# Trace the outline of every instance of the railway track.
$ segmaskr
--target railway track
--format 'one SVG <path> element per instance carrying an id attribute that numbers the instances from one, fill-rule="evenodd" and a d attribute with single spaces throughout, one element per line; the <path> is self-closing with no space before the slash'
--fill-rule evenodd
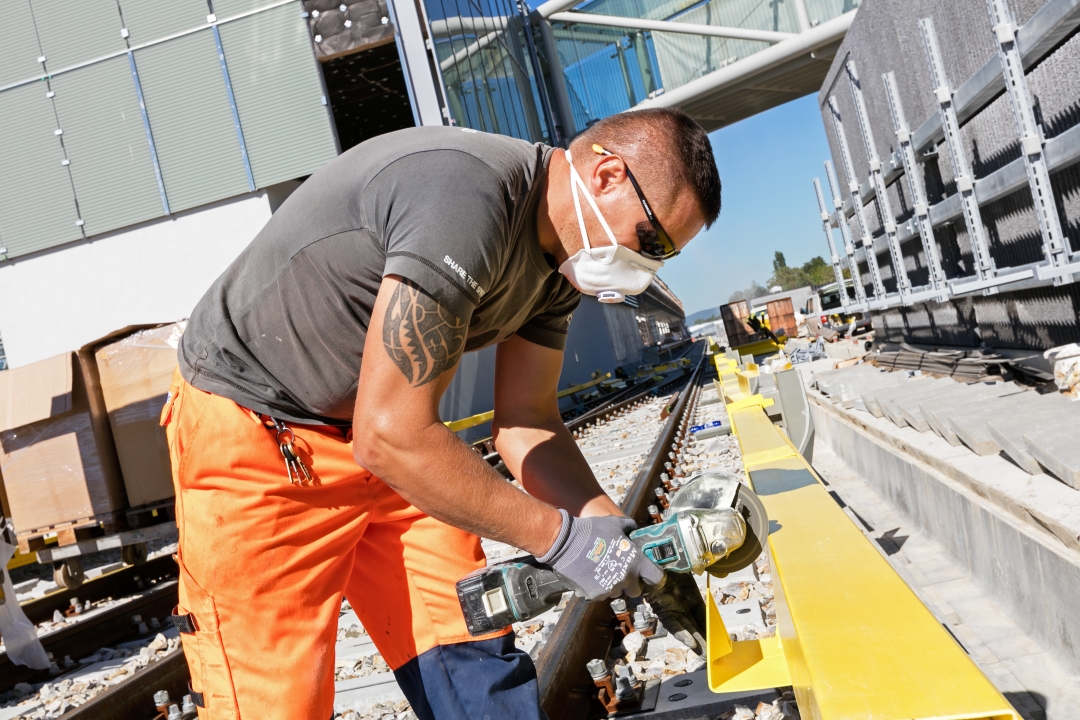
<path id="1" fill-rule="evenodd" d="M 614 613 L 607 603 L 589 603 L 579 598 L 572 598 L 567 603 L 545 645 L 536 658 L 542 705 L 552 718 L 583 718 L 600 709 L 594 700 L 597 690 L 585 666 L 591 659 L 608 657 L 615 635 Z M 669 449 L 685 433 L 686 427 L 683 420 L 697 393 L 703 365 L 699 362 L 688 379 L 685 389 L 671 405 L 672 398 L 661 398 L 665 408 L 670 407 L 668 417 L 623 492 L 617 484 L 613 489 L 623 511 L 642 525 L 650 521 L 648 507 L 656 501 L 655 492 L 667 462 Z"/>
<path id="2" fill-rule="evenodd" d="M 723 404 L 709 399 L 710 388 L 702 391 L 705 364 L 695 357 L 692 368 L 649 387 L 638 385 L 603 402 L 567 422 L 605 490 L 639 523 L 647 523 L 663 473 L 684 478 L 701 469 L 717 467 L 733 472 L 741 471 L 737 447 L 728 435 L 698 443 L 689 432 L 691 425 L 724 419 Z M 519 629 L 519 645 L 530 652 L 537 664 L 542 702 L 550 717 L 570 720 L 603 715 L 586 665 L 590 659 L 618 657 L 622 639 L 610 605 L 570 598 L 559 608 Z M 140 568 L 129 568 L 86 584 L 78 593 L 84 603 L 143 589 L 138 597 L 42 638 L 50 652 L 59 659 L 95 652 L 104 645 L 122 645 L 140 641 L 130 616 L 165 618 L 176 601 L 175 582 L 168 580 L 176 569 L 170 558 L 160 558 Z M 71 720 L 156 717 L 154 693 L 164 689 L 179 706 L 188 677 L 182 651 L 174 650 L 147 664 L 135 673 L 113 677 L 108 688 L 58 716 L 56 703 L 38 702 L 22 718 L 62 717 Z M 336 680 L 340 698 L 375 688 L 371 701 L 338 704 L 341 718 L 409 717 L 406 703 L 393 694 L 394 678 L 347 606 L 340 623 Z M 660 647 L 659 658 L 643 658 L 632 665 L 642 677 L 666 678 L 697 669 L 703 662 L 671 638 L 649 642 Z M 762 601 L 761 635 L 773 621 L 766 566 L 759 562 L 750 581 L 725 590 L 722 602 Z M 19 683 L 29 683 L 35 690 L 46 678 L 9 664 L 0 655 L 0 700 Z M 27 604 L 28 613 L 38 622 L 67 607 L 67 593 L 59 593 Z M 486 540 L 483 545 L 491 561 L 506 559 L 518 551 Z M 494 466 L 501 464 L 496 453 L 482 453 Z M 156 637 L 149 632 L 141 640 Z"/>

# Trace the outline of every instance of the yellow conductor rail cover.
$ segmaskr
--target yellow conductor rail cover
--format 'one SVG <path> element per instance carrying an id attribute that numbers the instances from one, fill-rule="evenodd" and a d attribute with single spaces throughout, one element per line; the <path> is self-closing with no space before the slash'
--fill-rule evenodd
<path id="1" fill-rule="evenodd" d="M 817 720 L 1019 720 L 1019 715 L 831 497 L 811 467 L 755 401 L 728 406 L 733 430 L 742 451 L 746 478 L 767 509 L 771 530 L 768 543 L 777 619 L 776 638 L 732 642 L 718 612 L 712 592 L 707 600 L 708 682 L 714 692 L 730 692 L 793 685 L 802 717 Z"/>

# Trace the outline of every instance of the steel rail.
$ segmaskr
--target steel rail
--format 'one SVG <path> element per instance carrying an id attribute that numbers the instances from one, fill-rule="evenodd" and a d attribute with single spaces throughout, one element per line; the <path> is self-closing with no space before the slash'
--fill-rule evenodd
<path id="1" fill-rule="evenodd" d="M 638 393 L 620 400 L 613 399 L 611 405 L 603 405 L 593 409 L 585 414 L 566 422 L 566 427 L 573 432 L 592 422 L 602 419 L 611 414 L 618 412 L 650 395 L 662 394 L 673 387 L 686 381 L 692 371 L 684 371 L 678 375 L 665 381 L 658 385 L 651 385 L 644 388 L 635 386 L 642 390 Z"/>
<path id="2" fill-rule="evenodd" d="M 131 620 L 132 615 L 142 615 L 148 621 L 150 617 L 167 618 L 178 601 L 177 581 L 166 581 L 149 590 L 141 597 L 111 607 L 96 615 L 84 619 L 40 638 L 46 651 L 52 653 L 60 664 L 66 655 L 75 660 L 116 642 L 133 639 L 134 631 Z M 21 682 L 41 682 L 49 679 L 48 670 L 40 671 L 17 665 L 9 659 L 6 653 L 0 653 L 0 692 L 5 692 Z"/>
<path id="3" fill-rule="evenodd" d="M 170 702 L 179 705 L 181 697 L 188 693 L 189 670 L 181 647 L 167 656 L 150 664 L 116 685 L 80 706 L 63 715 L 63 720 L 128 720 L 153 717 L 154 693 L 162 689 L 169 693 Z"/>
<path id="4" fill-rule="evenodd" d="M 671 380 L 665 380 L 658 386 L 653 386 L 651 378 L 649 378 L 607 397 L 597 398 L 567 410 L 560 414 L 567 425 L 586 415 L 594 416 L 603 411 L 612 411 L 617 405 L 621 407 L 625 405 L 626 396 L 636 390 L 639 391 L 633 395 L 634 399 L 638 399 L 648 393 L 670 384 Z M 676 357 L 672 357 L 668 362 L 673 362 L 682 358 L 691 353 L 695 346 L 691 345 Z M 675 379 L 680 379 L 686 375 L 685 371 Z M 575 412 L 581 412 L 581 415 L 569 415 Z M 572 426 L 572 430 L 577 428 Z"/>
<path id="5" fill-rule="evenodd" d="M 572 433 L 595 421 L 606 419 L 613 413 L 617 413 L 651 395 L 660 394 L 686 380 L 689 374 L 688 370 L 683 372 L 676 377 L 669 379 L 658 385 L 654 385 L 650 382 L 636 385 L 619 392 L 620 396 L 631 390 L 637 390 L 635 394 L 623 399 L 609 398 L 610 405 L 605 404 L 595 408 L 583 415 L 564 421 L 564 424 Z M 505 477 L 510 478 L 510 472 L 503 461 L 499 452 L 495 450 L 489 453 L 482 454 L 485 461 Z M 488 437 L 472 443 L 472 447 L 476 449 L 492 443 L 492 438 Z"/>
<path id="6" fill-rule="evenodd" d="M 595 692 L 595 686 L 586 669 L 586 663 L 593 658 L 606 656 L 614 635 L 613 614 L 608 604 L 602 602 L 590 603 L 574 596 L 567 604 L 555 629 L 536 661 L 541 703 L 549 717 L 565 720 L 578 720 L 587 717 Z M 673 411 L 623 500 L 621 508 L 630 517 L 642 523 L 647 521 L 647 509 L 664 468 L 668 450 L 679 429 L 679 424 L 696 392 L 705 364 L 704 354 L 690 376 L 686 391 L 682 392 Z"/>
<path id="7" fill-rule="evenodd" d="M 109 598 L 120 598 L 147 591 L 149 583 L 164 579 L 176 577 L 178 573 L 177 565 L 170 555 L 163 555 L 138 566 L 128 566 L 87 581 L 79 587 L 74 589 L 59 588 L 43 597 L 22 603 L 21 607 L 28 619 L 36 625 L 52 618 L 56 611 L 64 612 L 70 605 L 70 599 L 76 598 L 83 603 L 100 601 Z"/>

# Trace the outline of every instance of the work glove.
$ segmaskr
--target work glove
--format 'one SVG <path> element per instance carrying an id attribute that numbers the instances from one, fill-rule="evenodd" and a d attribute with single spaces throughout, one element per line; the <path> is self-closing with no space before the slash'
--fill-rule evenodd
<path id="1" fill-rule="evenodd" d="M 699 655 L 704 656 L 706 648 L 706 608 L 702 594 L 698 587 L 693 575 L 686 573 L 668 573 L 664 583 L 645 588 L 645 598 L 665 629 L 679 641 Z"/>
<path id="2" fill-rule="evenodd" d="M 570 585 L 576 595 L 590 601 L 618 597 L 624 593 L 631 597 L 638 597 L 642 591 L 642 580 L 650 584 L 657 584 L 664 579 L 664 572 L 648 559 L 628 537 L 628 533 L 636 528 L 636 522 L 624 516 L 601 516 L 572 519 L 565 510 L 560 510 L 562 521 L 560 534 L 551 548 L 537 560 L 552 567 L 555 573 Z"/>

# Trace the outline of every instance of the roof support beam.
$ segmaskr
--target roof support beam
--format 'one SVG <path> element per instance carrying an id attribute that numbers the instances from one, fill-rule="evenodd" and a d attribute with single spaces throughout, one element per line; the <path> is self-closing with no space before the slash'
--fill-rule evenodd
<path id="1" fill-rule="evenodd" d="M 634 108 L 683 106 L 709 94 L 748 80 L 802 56 L 809 55 L 838 41 L 843 39 L 858 10 L 853 10 L 760 51 L 640 104 Z"/>
<path id="2" fill-rule="evenodd" d="M 720 26 L 656 20 L 575 12 L 556 12 L 547 17 L 551 21 L 632 29 L 688 34 L 704 36 L 777 43 L 797 37 L 797 34 L 790 33 Z"/>

